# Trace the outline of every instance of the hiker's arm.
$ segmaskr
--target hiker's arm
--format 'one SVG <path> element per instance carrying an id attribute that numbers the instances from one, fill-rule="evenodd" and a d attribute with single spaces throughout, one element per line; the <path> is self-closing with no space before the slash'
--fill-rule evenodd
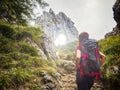
<path id="1" fill-rule="evenodd" d="M 80 62 L 81 55 L 81 51 L 80 50 L 76 50 L 75 63 L 76 61 L 76 71 L 78 68 L 78 66 Z"/>
<path id="2" fill-rule="evenodd" d="M 105 61 L 106 60 L 106 56 L 101 52 L 99 52 L 100 54 L 100 63 L 101 67 L 102 65 Z"/>

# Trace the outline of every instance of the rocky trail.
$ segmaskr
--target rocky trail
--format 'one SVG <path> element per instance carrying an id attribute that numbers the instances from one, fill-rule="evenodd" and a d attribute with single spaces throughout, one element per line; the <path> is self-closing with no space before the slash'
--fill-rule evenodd
<path id="1" fill-rule="evenodd" d="M 62 86 L 61 90 L 78 90 L 76 89 L 75 78 L 75 73 L 72 73 L 70 74 L 66 72 L 62 75 L 61 79 L 62 83 Z"/>
<path id="2" fill-rule="evenodd" d="M 61 65 L 59 69 L 59 71 L 61 75 L 61 83 L 62 81 L 60 90 L 77 90 L 77 88 L 75 80 L 75 73 L 76 75 L 75 69 L 75 65 L 72 61 L 66 60 L 61 60 Z M 94 83 L 93 88 L 92 86 L 91 90 L 106 90 L 102 84 L 101 82 L 97 82 L 99 83 Z"/>

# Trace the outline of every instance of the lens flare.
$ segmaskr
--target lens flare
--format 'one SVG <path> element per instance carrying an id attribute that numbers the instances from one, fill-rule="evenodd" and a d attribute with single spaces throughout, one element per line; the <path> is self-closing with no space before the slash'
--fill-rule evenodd
<path id="1" fill-rule="evenodd" d="M 58 45 L 62 45 L 66 44 L 66 38 L 64 34 L 60 34 L 56 39 L 55 41 L 55 45 L 58 46 Z"/>

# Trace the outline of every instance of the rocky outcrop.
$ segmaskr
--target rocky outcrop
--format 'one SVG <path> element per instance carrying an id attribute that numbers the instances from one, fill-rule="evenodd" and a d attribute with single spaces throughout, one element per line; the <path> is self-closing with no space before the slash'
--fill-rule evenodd
<path id="1" fill-rule="evenodd" d="M 105 38 L 112 36 L 115 36 L 120 34 L 120 28 L 117 26 L 112 29 L 114 30 L 110 32 L 105 35 Z"/>
<path id="2" fill-rule="evenodd" d="M 39 42 L 39 44 L 33 41 L 30 37 L 26 37 L 25 40 L 28 44 L 29 42 L 29 44 L 37 49 L 38 53 L 39 56 L 46 60 L 48 59 L 53 60 L 57 59 L 58 57 L 56 54 L 56 50 L 54 44 L 51 39 L 51 38 L 46 35 L 46 34 L 42 34 L 44 35 L 41 35 L 39 38 L 43 41 Z"/>
<path id="3" fill-rule="evenodd" d="M 47 57 L 43 51 L 39 46 L 40 45 L 36 45 L 38 44 L 34 42 L 31 38 L 27 37 L 25 39 L 26 42 L 37 49 L 38 53 L 38 55 L 42 57 L 43 59 L 47 60 Z"/>
<path id="4" fill-rule="evenodd" d="M 113 7 L 114 16 L 114 20 L 117 22 L 117 26 L 119 27 L 120 30 L 120 0 L 117 0 Z"/>
<path id="5" fill-rule="evenodd" d="M 39 37 L 42 39 L 42 43 L 40 43 L 42 47 L 42 50 L 47 57 L 47 58 L 51 60 L 54 60 L 59 57 L 56 55 L 56 49 L 54 44 L 51 38 L 49 37 L 45 34 L 43 34 L 43 35 Z"/>
<path id="6" fill-rule="evenodd" d="M 63 12 L 60 12 L 60 13 L 56 15 L 52 9 L 50 9 L 49 12 L 43 11 L 43 14 L 35 20 L 36 27 L 37 26 L 41 26 L 42 28 L 42 30 L 45 34 L 41 36 L 40 37 L 42 41 L 41 41 L 40 45 L 42 48 L 43 53 L 42 51 L 41 53 L 41 50 L 38 48 L 36 49 L 39 51 L 39 55 L 46 59 L 46 58 L 48 59 L 52 59 L 52 60 L 58 57 L 56 54 L 55 46 L 55 42 L 54 42 L 56 39 L 60 34 L 64 34 L 66 37 L 66 41 L 67 41 L 66 43 L 72 42 L 76 40 L 77 40 L 78 34 L 78 32 L 74 25 L 74 24 L 71 20 L 71 19 L 66 16 Z M 38 46 L 36 46 L 34 43 L 35 47 L 36 47 L 40 47 Z"/>
<path id="7" fill-rule="evenodd" d="M 54 40 L 61 34 L 64 34 L 65 35 L 67 40 L 65 41 L 70 42 L 77 40 L 78 34 L 78 32 L 74 25 L 74 24 L 71 20 L 71 19 L 66 16 L 63 12 L 60 12 L 56 15 L 52 9 L 50 9 L 49 12 L 44 11 L 42 15 L 36 19 L 35 24 L 38 26 L 42 26 L 43 31 L 49 36 L 47 37 L 52 37 L 53 41 Z"/>
<path id="8" fill-rule="evenodd" d="M 114 20 L 118 23 L 117 24 L 115 28 L 113 28 L 113 31 L 106 34 L 105 36 L 106 38 L 110 36 L 115 36 L 120 34 L 120 0 L 117 0 L 113 7 Z"/>

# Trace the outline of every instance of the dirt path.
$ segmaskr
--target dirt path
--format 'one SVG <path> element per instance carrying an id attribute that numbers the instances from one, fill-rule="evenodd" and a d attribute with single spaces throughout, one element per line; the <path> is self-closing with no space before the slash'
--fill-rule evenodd
<path id="1" fill-rule="evenodd" d="M 76 89 L 75 78 L 75 74 L 73 73 L 70 74 L 66 73 L 64 75 L 63 74 L 61 79 L 62 81 L 62 86 L 61 90 L 78 90 Z"/>
<path id="2" fill-rule="evenodd" d="M 78 90 L 76 88 L 75 77 L 76 71 L 75 73 L 74 63 L 71 61 L 65 60 L 61 60 L 61 64 L 63 65 L 59 68 L 59 70 L 61 74 L 61 82 L 62 80 L 61 89 L 59 90 Z"/>

